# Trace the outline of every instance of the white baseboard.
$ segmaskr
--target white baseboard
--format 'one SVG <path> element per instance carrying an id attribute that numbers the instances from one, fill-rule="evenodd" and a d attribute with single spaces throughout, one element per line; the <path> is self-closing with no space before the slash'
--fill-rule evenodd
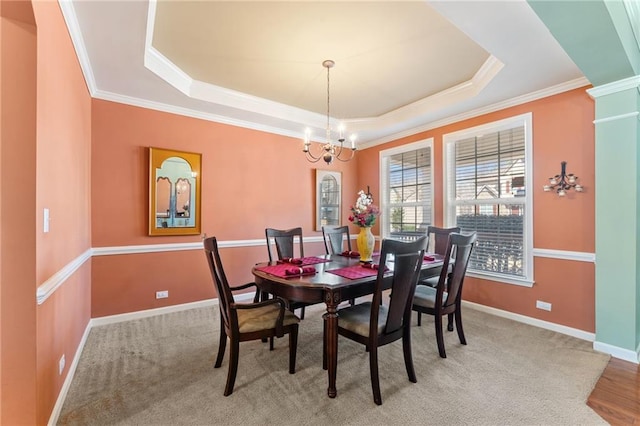
<path id="1" fill-rule="evenodd" d="M 534 318 L 519 314 L 514 313 L 483 305 L 463 300 L 462 304 L 467 307 L 494 315 L 541 328 L 553 331 L 588 341 L 593 342 L 595 339 L 595 334 L 581 330 Z"/>
<path id="2" fill-rule="evenodd" d="M 640 345 L 636 350 L 636 351 L 625 349 L 601 342 L 595 341 L 593 344 L 593 349 L 597 351 L 606 353 L 616 358 L 637 364 L 640 364 Z"/>
<path id="3" fill-rule="evenodd" d="M 121 314 L 99 317 L 91 319 L 90 323 L 91 327 L 117 323 L 159 315 L 182 311 L 184 310 L 202 307 L 217 305 L 217 299 L 208 299 L 200 301 L 151 309 Z"/>
<path id="4" fill-rule="evenodd" d="M 213 306 L 217 306 L 218 300 L 217 298 L 212 298 L 194 302 L 157 308 L 146 310 L 108 316 L 93 318 L 90 323 L 91 327 L 117 323 L 127 321 L 165 314 L 183 311 L 185 310 Z M 253 300 L 256 292 L 250 292 L 234 296 L 235 302 L 241 302 Z"/>
<path id="5" fill-rule="evenodd" d="M 78 365 L 80 357 L 91 329 L 91 322 L 89 322 L 86 327 L 80 342 L 73 358 L 73 360 L 69 367 L 67 374 L 47 424 L 48 426 L 52 426 L 56 425 L 68 392 L 70 387 Z"/>
<path id="6" fill-rule="evenodd" d="M 587 341 L 593 342 L 593 350 L 608 354 L 616 358 L 638 364 L 640 364 L 640 344 L 634 353 L 634 351 L 595 341 L 595 334 L 581 330 L 549 322 L 506 311 L 467 301 L 462 301 L 464 306 L 498 316 L 535 326 L 575 337 Z"/>

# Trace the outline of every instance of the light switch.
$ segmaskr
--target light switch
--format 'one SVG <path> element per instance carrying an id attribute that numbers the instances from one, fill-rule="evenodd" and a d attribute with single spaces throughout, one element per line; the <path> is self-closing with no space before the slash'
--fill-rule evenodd
<path id="1" fill-rule="evenodd" d="M 47 233 L 49 232 L 49 221 L 50 219 L 49 210 L 48 208 L 44 208 L 44 216 L 43 214 L 44 220 L 43 219 L 44 225 L 44 232 Z"/>

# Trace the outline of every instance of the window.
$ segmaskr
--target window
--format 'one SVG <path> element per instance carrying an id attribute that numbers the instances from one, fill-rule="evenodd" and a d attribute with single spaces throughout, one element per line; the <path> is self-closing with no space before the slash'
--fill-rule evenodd
<path id="1" fill-rule="evenodd" d="M 383 237 L 403 237 L 426 233 L 426 229 L 433 221 L 432 183 L 433 179 L 432 162 L 432 138 L 429 139 L 380 152 L 381 176 L 381 233 Z"/>
<path id="2" fill-rule="evenodd" d="M 316 169 L 316 231 L 321 231 L 323 226 L 338 226 L 342 223 L 340 222 L 341 208 L 341 173 Z"/>
<path id="3" fill-rule="evenodd" d="M 459 226 L 463 232 L 477 231 L 478 241 L 469 264 L 468 273 L 474 276 L 528 286 L 533 284 L 531 168 L 531 113 L 445 135 L 443 139 L 444 147 L 445 192 L 444 197 L 445 227 Z"/>

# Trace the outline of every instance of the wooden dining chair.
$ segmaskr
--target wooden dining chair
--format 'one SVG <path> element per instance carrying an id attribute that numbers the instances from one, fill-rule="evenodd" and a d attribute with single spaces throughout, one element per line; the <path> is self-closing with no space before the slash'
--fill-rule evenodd
<path id="1" fill-rule="evenodd" d="M 427 241 L 426 235 L 410 242 L 387 239 L 382 241 L 380 260 L 372 300 L 342 309 L 338 310 L 338 334 L 364 345 L 369 354 L 371 382 L 375 404 L 382 405 L 380 388 L 378 366 L 378 347 L 391 343 L 402 338 L 405 367 L 409 380 L 414 383 L 417 381 L 413 364 L 411 346 L 410 325 L 412 301 L 421 268 Z M 391 291 L 388 306 L 381 303 L 384 281 L 391 279 Z M 385 276 L 385 266 L 390 255 L 394 257 L 392 276 Z M 324 350 L 325 358 L 327 349 L 325 346 Z"/>
<path id="2" fill-rule="evenodd" d="M 461 227 L 442 228 L 434 226 L 427 226 L 427 237 L 428 239 L 427 252 L 444 256 L 447 249 L 449 235 L 454 232 L 460 232 Z M 419 285 L 425 285 L 436 288 L 439 281 L 439 275 L 424 277 L 419 281 Z M 451 315 L 448 320 L 448 326 L 449 331 L 453 331 L 453 316 Z M 421 326 L 421 313 L 418 311 L 418 325 Z M 449 267 L 449 273 L 451 270 L 451 264 Z"/>
<path id="3" fill-rule="evenodd" d="M 322 229 L 323 238 L 326 254 L 342 254 L 345 250 L 352 251 L 349 228 L 348 226 L 323 226 Z M 346 240 L 346 249 L 344 249 Z"/>
<path id="4" fill-rule="evenodd" d="M 417 285 L 412 307 L 419 315 L 423 313 L 435 316 L 435 326 L 437 343 L 440 356 L 446 359 L 442 326 L 442 316 L 448 315 L 451 324 L 451 316 L 455 316 L 455 324 L 460 342 L 460 344 L 467 345 L 463 330 L 461 314 L 461 297 L 464 279 L 471 254 L 478 235 L 474 232 L 468 235 L 463 235 L 459 233 L 451 233 L 448 238 L 448 245 L 444 257 L 444 261 L 436 288 L 425 285 Z M 453 263 L 449 274 L 449 266 Z M 451 327 L 448 331 L 454 331 Z M 420 326 L 420 315 L 418 320 Z"/>
<path id="5" fill-rule="evenodd" d="M 448 245 L 448 238 L 450 234 L 454 232 L 459 233 L 462 228 L 458 227 L 442 228 L 434 226 L 428 226 L 427 231 L 428 243 L 427 250 L 429 253 L 433 253 L 441 255 L 445 255 Z"/>
<path id="6" fill-rule="evenodd" d="M 303 236 L 303 232 L 301 227 L 284 230 L 270 228 L 266 228 L 265 231 L 269 261 L 280 260 L 287 258 L 304 258 Z M 300 319 L 304 319 L 305 312 L 305 308 L 308 304 L 301 302 L 286 300 L 287 306 L 291 311 L 300 308 Z M 295 246 L 295 239 L 297 238 L 299 242 L 298 247 L 298 254 L 296 257 Z"/>
<path id="7" fill-rule="evenodd" d="M 304 257 L 303 232 L 301 227 L 284 230 L 269 228 L 264 229 L 267 240 L 267 245 L 269 260 L 270 262 L 274 261 L 274 257 L 281 261 L 284 258 Z M 298 256 L 295 255 L 294 244 L 297 237 L 299 242 L 298 247 Z M 274 247 L 272 244 L 272 240 L 275 244 L 275 256 L 273 252 Z"/>
<path id="8" fill-rule="evenodd" d="M 335 254 L 342 254 L 345 250 L 345 246 L 347 251 L 352 251 L 349 228 L 348 226 L 323 226 L 322 229 L 324 245 L 325 245 L 326 254 L 330 255 Z M 349 299 L 350 306 L 355 304 L 355 299 Z"/>
<path id="9" fill-rule="evenodd" d="M 241 304 L 234 301 L 233 291 L 242 290 L 255 286 L 255 282 L 234 287 L 230 286 L 225 275 L 218 249 L 216 237 L 204 238 L 204 249 L 218 296 L 220 315 L 220 337 L 217 357 L 214 367 L 219 368 L 222 363 L 226 347 L 227 337 L 230 341 L 230 359 L 224 397 L 232 394 L 237 373 L 239 354 L 239 343 L 246 341 L 279 337 L 289 334 L 289 373 L 295 373 L 298 329 L 299 319 L 291 312 L 285 309 L 285 303 L 282 299 L 276 298 L 256 303 Z"/>

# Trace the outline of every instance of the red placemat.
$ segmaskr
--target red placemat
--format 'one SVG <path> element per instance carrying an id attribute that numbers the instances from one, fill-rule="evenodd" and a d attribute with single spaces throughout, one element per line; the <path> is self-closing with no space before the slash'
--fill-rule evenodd
<path id="1" fill-rule="evenodd" d="M 317 272 L 315 270 L 311 273 L 292 275 L 288 275 L 286 272 L 287 269 L 294 268 L 298 268 L 300 265 L 293 265 L 286 263 L 282 263 L 284 264 L 270 265 L 256 268 L 256 269 L 267 273 L 273 275 L 280 277 L 289 278 L 293 278 L 303 276 L 313 275 Z"/>
<path id="2" fill-rule="evenodd" d="M 332 260 L 313 256 L 309 257 L 297 258 L 292 259 L 297 262 L 293 263 L 279 260 L 278 263 L 280 263 L 291 266 L 303 266 L 316 264 L 325 262 L 329 262 Z"/>
<path id="3" fill-rule="evenodd" d="M 360 253 L 356 251 L 345 251 L 337 255 L 351 258 L 358 258 L 360 257 Z"/>
<path id="4" fill-rule="evenodd" d="M 359 264 L 332 270 L 326 270 L 325 272 L 331 273 L 350 279 L 357 279 L 366 277 L 375 276 L 378 274 L 378 270 L 366 268 Z"/>
<path id="5" fill-rule="evenodd" d="M 444 256 L 439 254 L 427 253 L 425 253 L 423 264 L 425 263 L 429 263 L 440 262 L 444 260 Z"/>

